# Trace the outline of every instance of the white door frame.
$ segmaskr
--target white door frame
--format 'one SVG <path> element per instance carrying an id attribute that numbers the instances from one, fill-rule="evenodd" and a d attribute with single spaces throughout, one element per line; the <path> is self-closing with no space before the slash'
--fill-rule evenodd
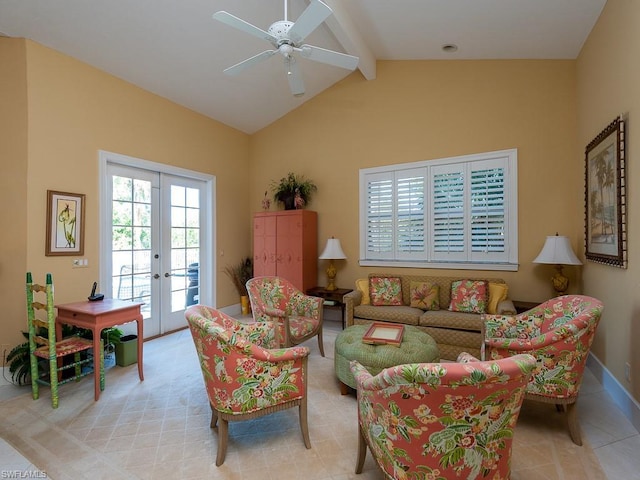
<path id="1" fill-rule="evenodd" d="M 216 186 L 216 177 L 212 175 L 194 171 L 111 152 L 99 150 L 99 230 L 99 251 L 104 252 L 111 248 L 109 241 L 110 236 L 106 230 L 106 226 L 111 226 L 112 220 L 106 215 L 108 200 L 108 185 L 107 164 L 111 163 L 178 176 L 196 179 L 205 182 L 205 199 L 210 215 L 204 219 L 204 223 L 201 227 L 204 234 L 201 247 L 203 252 L 207 252 L 210 263 L 210 268 L 201 268 L 199 283 L 199 303 L 216 306 L 216 289 L 214 272 L 216 272 L 216 256 L 212 253 L 216 252 L 216 241 L 214 233 L 214 228 L 216 224 L 216 211 L 214 203 Z M 106 260 L 105 255 L 100 254 L 99 267 L 99 274 L 100 284 L 105 292 L 109 292 L 111 288 L 111 264 Z"/>

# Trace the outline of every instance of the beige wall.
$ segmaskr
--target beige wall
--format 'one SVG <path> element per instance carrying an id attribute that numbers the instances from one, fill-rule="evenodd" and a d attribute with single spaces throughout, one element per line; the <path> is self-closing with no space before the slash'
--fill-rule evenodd
<path id="1" fill-rule="evenodd" d="M 0 39 L 0 104 L 3 110 L 0 118 L 0 202 L 3 212 L 3 226 L 0 230 L 0 299 L 2 299 L 2 314 L 0 318 L 0 355 L 7 348 L 24 341 L 17 326 L 26 323 L 24 300 L 24 283 L 26 256 L 25 241 L 27 234 L 27 186 L 26 182 L 27 162 L 27 94 L 25 44 L 21 39 Z"/>
<path id="2" fill-rule="evenodd" d="M 519 256 L 521 265 L 518 272 L 486 272 L 487 276 L 503 277 L 508 281 L 512 298 L 534 301 L 548 299 L 552 294 L 550 279 L 554 268 L 531 263 L 542 247 L 546 236 L 557 232 L 569 236 L 577 251 L 582 237 L 582 197 L 577 194 L 583 186 L 581 159 L 576 157 L 575 61 L 442 61 L 402 62 L 382 61 L 377 64 L 377 80 L 366 81 L 356 73 L 251 137 L 251 208 L 256 212 L 269 183 L 292 171 L 313 179 L 319 188 L 310 206 L 319 212 L 319 249 L 323 248 L 327 238 L 333 235 L 340 239 L 348 259 L 338 263 L 337 284 L 343 287 L 352 287 L 355 279 L 378 269 L 360 267 L 358 263 L 358 175 L 361 168 L 514 148 L 518 148 L 519 190 Z M 565 272 L 572 277 L 571 292 L 582 288 L 575 279 L 581 268 L 567 268 Z M 325 285 L 324 264 L 320 263 L 319 283 Z M 454 275 L 470 275 L 468 271 L 446 271 Z"/>
<path id="3" fill-rule="evenodd" d="M 640 113 L 640 64 L 638 60 L 640 37 L 638 22 L 640 15 L 640 2 L 625 0 L 608 0 L 601 16 L 583 48 L 577 62 L 578 86 L 577 90 L 578 140 L 576 155 L 584 159 L 584 147 L 617 116 L 622 114 L 628 117 L 627 130 L 627 151 L 628 167 L 627 171 L 628 237 L 628 266 L 626 270 L 588 262 L 584 267 L 584 292 L 604 300 L 605 312 L 593 345 L 593 351 L 625 388 L 631 392 L 636 400 L 640 400 L 640 351 L 637 346 L 640 339 L 640 262 L 635 254 L 640 246 L 640 231 L 634 227 L 640 225 L 640 211 L 637 207 L 640 188 L 640 178 L 635 160 L 640 142 L 640 131 L 633 115 Z M 631 366 L 631 383 L 625 379 L 624 367 L 627 361 Z"/>
<path id="4" fill-rule="evenodd" d="M 238 299 L 231 283 L 222 272 L 226 261 L 239 259 L 251 253 L 250 232 L 246 219 L 249 215 L 248 188 L 245 180 L 248 167 L 248 135 L 179 106 L 71 58 L 29 41 L 1 39 L 3 57 L 9 57 L 22 75 L 16 74 L 12 107 L 22 126 L 17 128 L 17 139 L 11 142 L 19 161 L 14 163 L 3 154 L 3 176 L 7 168 L 15 172 L 14 197 L 9 204 L 17 204 L 18 245 L 14 254 L 9 255 L 3 244 L 1 279 L 6 285 L 18 286 L 20 293 L 3 299 L 3 311 L 9 308 L 19 314 L 10 318 L 3 316 L 2 343 L 15 344 L 21 340 L 20 332 L 26 325 L 24 314 L 24 272 L 29 269 L 40 279 L 47 272 L 53 272 L 57 303 L 85 298 L 93 281 L 99 279 L 98 222 L 98 150 L 104 150 L 215 175 L 217 183 L 217 221 L 216 238 L 218 250 L 225 251 L 225 257 L 218 259 L 218 306 L 237 303 Z M 48 257 L 44 256 L 46 193 L 47 189 L 86 194 L 86 232 L 84 257 L 89 260 L 89 268 L 72 269 L 72 257 Z M 24 236 L 23 216 L 18 210 L 25 200 L 28 223 Z M 28 82 L 27 105 L 18 95 Z M 19 140 L 27 139 L 28 152 Z M 26 84 L 23 70 L 26 57 Z M 3 199 L 9 200 L 3 190 Z M 5 262 L 11 270 L 5 271 Z M 28 127 L 25 120 L 28 113 Z"/>

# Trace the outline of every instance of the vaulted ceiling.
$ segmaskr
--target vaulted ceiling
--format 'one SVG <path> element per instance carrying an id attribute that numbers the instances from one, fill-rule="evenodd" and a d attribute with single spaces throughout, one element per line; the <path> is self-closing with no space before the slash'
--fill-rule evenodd
<path id="1" fill-rule="evenodd" d="M 288 20 L 294 22 L 309 5 L 309 0 L 11 0 L 1 0 L 0 5 L 0 35 L 27 38 L 66 54 L 179 104 L 247 133 L 256 132 L 349 75 L 360 75 L 368 81 L 376 78 L 376 60 L 576 59 L 607 0 L 323 0 L 333 11 L 332 15 L 305 39 L 305 43 L 359 57 L 358 67 L 354 72 L 301 58 L 299 64 L 306 89 L 305 96 L 295 97 L 290 92 L 281 56 L 274 56 L 233 77 L 224 74 L 223 69 L 273 47 L 265 40 L 252 36 L 212 19 L 214 12 L 224 10 L 264 30 L 284 17 L 286 1 Z M 443 51 L 443 45 L 457 45 L 457 51 Z"/>

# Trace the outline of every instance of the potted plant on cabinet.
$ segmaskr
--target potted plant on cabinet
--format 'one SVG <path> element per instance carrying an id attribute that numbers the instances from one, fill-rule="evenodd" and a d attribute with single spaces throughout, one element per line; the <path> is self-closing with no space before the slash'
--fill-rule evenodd
<path id="1" fill-rule="evenodd" d="M 251 257 L 246 257 L 237 264 L 225 267 L 225 272 L 231 280 L 237 291 L 240 297 L 242 312 L 243 316 L 250 313 L 248 293 L 246 286 L 246 282 L 253 277 L 253 266 Z"/>
<path id="2" fill-rule="evenodd" d="M 271 188 L 273 192 L 275 201 L 282 202 L 286 210 L 298 209 L 302 208 L 310 202 L 312 193 L 318 190 L 316 185 L 310 180 L 301 175 L 299 176 L 291 172 L 278 181 L 272 181 Z"/>

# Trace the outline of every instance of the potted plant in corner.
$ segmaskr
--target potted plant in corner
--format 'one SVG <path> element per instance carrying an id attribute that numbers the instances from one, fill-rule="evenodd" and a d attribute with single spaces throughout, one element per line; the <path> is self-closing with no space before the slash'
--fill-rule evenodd
<path id="1" fill-rule="evenodd" d="M 271 188 L 274 195 L 274 200 L 283 203 L 286 210 L 298 209 L 302 208 L 310 202 L 311 194 L 317 190 L 316 185 L 310 180 L 301 175 L 299 176 L 291 172 L 278 181 L 272 181 Z"/>
<path id="2" fill-rule="evenodd" d="M 242 312 L 243 316 L 250 313 L 248 292 L 247 293 L 246 282 L 253 277 L 253 266 L 251 257 L 246 257 L 237 264 L 225 267 L 225 272 L 234 285 L 240 297 Z"/>

